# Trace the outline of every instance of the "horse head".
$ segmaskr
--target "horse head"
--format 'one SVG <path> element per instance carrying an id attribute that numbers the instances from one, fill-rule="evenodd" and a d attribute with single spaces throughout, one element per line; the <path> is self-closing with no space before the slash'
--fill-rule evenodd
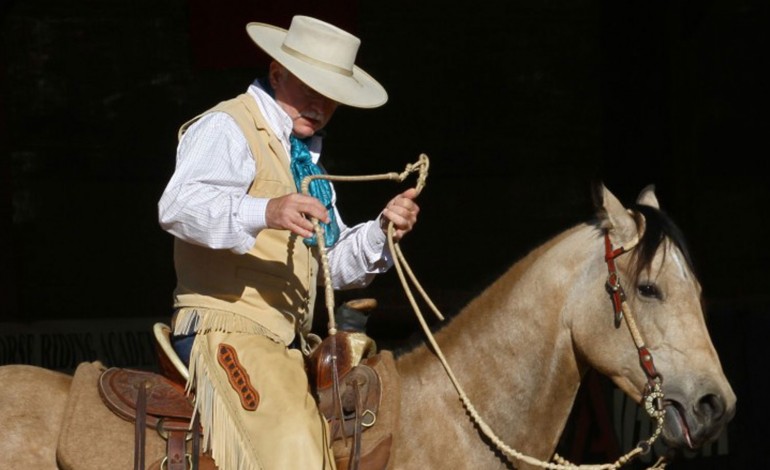
<path id="1" fill-rule="evenodd" d="M 705 322 L 700 285 L 696 277 L 682 234 L 668 216 L 661 210 L 652 186 L 648 186 L 640 194 L 635 204 L 627 208 L 601 184 L 597 193 L 597 227 L 605 240 L 605 260 L 594 264 L 604 265 L 607 275 L 608 296 L 590 316 L 572 318 L 574 344 L 583 363 L 610 377 L 619 388 L 640 403 L 653 382 L 660 383 L 663 396 L 656 405 L 665 411 L 663 438 L 669 447 L 695 449 L 715 439 L 735 414 L 736 397 L 724 374 Z"/>

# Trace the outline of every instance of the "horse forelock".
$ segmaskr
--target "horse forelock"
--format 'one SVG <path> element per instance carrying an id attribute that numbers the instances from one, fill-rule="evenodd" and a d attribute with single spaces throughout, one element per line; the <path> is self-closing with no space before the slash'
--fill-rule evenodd
<path id="1" fill-rule="evenodd" d="M 681 230 L 667 214 L 660 210 L 649 206 L 639 204 L 632 206 L 633 212 L 644 217 L 644 231 L 637 246 L 633 252 L 633 272 L 634 282 L 638 279 L 642 272 L 651 269 L 654 257 L 666 239 L 680 251 L 687 269 L 695 275 L 695 269 L 685 240 Z"/>

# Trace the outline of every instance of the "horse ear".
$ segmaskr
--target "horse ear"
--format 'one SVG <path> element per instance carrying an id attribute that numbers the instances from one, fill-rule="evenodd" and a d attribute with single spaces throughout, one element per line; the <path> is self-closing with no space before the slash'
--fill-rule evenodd
<path id="1" fill-rule="evenodd" d="M 597 208 L 597 214 L 601 223 L 601 227 L 608 230 L 612 241 L 615 246 L 627 246 L 635 244 L 638 239 L 639 234 L 636 222 L 629 210 L 624 207 L 614 194 L 609 191 L 604 184 L 600 184 L 595 195 L 600 197 L 600 204 Z"/>
<path id="2" fill-rule="evenodd" d="M 660 209 L 659 203 L 655 195 L 655 187 L 652 183 L 643 189 L 640 193 L 637 199 L 637 204 L 649 206 L 658 209 Z"/>

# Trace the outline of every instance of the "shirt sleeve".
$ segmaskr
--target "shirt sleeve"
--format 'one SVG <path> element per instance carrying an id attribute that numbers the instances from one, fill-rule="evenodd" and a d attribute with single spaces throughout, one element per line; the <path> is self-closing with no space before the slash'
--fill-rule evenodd
<path id="1" fill-rule="evenodd" d="M 377 219 L 362 223 L 348 228 L 342 221 L 335 206 L 337 217 L 340 224 L 340 237 L 337 243 L 327 251 L 332 284 L 335 289 L 347 289 L 367 287 L 375 276 L 388 270 L 393 263 L 391 254 L 386 242 L 386 236 L 380 227 L 380 223 Z"/>
<path id="2" fill-rule="evenodd" d="M 176 168 L 158 203 L 160 225 L 164 230 L 185 241 L 215 249 L 228 249 L 241 254 L 246 252 L 253 246 L 257 233 L 266 227 L 265 214 L 267 199 L 255 198 L 247 195 L 247 191 L 256 174 L 255 162 L 245 138 L 232 118 L 225 113 L 217 112 L 203 116 L 187 130 L 178 146 Z"/>

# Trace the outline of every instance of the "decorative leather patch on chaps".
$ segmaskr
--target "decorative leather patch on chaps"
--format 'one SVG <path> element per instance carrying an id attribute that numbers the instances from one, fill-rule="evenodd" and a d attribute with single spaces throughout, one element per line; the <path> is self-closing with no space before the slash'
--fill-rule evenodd
<path id="1" fill-rule="evenodd" d="M 218 347 L 217 356 L 218 363 L 222 366 L 226 373 L 229 381 L 234 390 L 238 393 L 243 408 L 249 411 L 255 411 L 258 406 L 260 398 L 258 393 L 252 385 L 248 374 L 239 361 L 235 349 L 231 346 L 222 342 Z"/>

